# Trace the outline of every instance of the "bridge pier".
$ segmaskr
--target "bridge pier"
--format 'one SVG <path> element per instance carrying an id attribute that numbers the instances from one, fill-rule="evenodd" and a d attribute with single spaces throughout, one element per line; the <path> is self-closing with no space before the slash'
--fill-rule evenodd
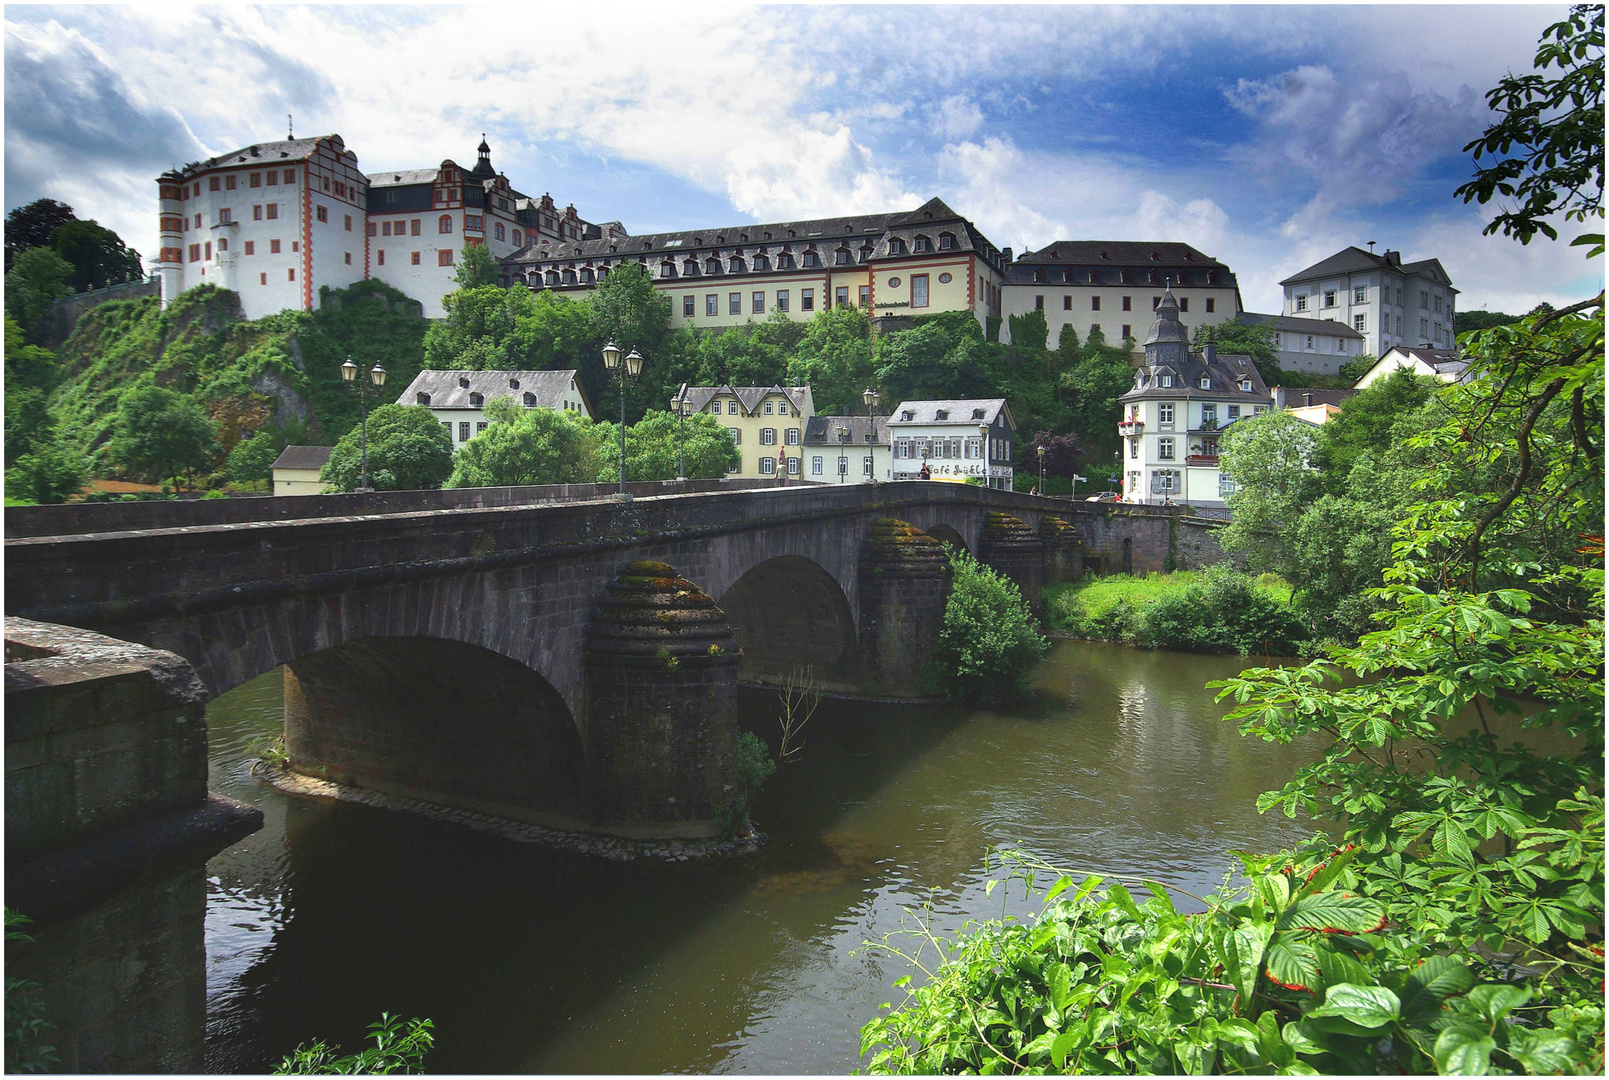
<path id="1" fill-rule="evenodd" d="M 736 697 L 741 651 L 724 614 L 713 600 L 666 563 L 634 562 L 612 583 L 588 632 L 585 657 L 587 706 L 585 742 L 594 787 L 592 805 L 595 826 L 607 832 L 637 838 L 718 836 L 723 818 L 735 801 Z"/>
<path id="2" fill-rule="evenodd" d="M 1021 519 L 997 511 L 987 513 L 979 544 L 978 560 L 1013 581 L 1018 586 L 1023 598 L 1035 615 L 1039 615 L 1042 604 L 1042 586 L 1044 579 L 1045 545 Z"/>
<path id="3" fill-rule="evenodd" d="M 1083 575 L 1083 545 L 1078 531 L 1063 517 L 1047 514 L 1041 520 L 1039 535 L 1044 546 L 1043 569 L 1043 579 L 1046 583 L 1075 581 Z"/>
<path id="4" fill-rule="evenodd" d="M 945 547 L 909 523 L 892 518 L 880 518 L 874 524 L 861 549 L 858 574 L 860 642 L 869 690 L 891 696 L 916 696 L 927 665 L 934 654 L 953 577 Z"/>

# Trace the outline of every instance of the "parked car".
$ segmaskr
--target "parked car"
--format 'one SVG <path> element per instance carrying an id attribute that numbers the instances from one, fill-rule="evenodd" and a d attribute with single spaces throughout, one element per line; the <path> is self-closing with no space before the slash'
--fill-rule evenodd
<path id="1" fill-rule="evenodd" d="M 1087 496 L 1084 501 L 1091 502 L 1120 502 L 1122 498 L 1121 492 L 1113 491 L 1106 491 L 1091 496 Z"/>

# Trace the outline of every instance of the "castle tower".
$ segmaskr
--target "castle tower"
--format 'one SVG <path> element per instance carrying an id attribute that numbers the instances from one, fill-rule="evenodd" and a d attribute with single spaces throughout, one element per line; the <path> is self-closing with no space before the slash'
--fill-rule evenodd
<path id="1" fill-rule="evenodd" d="M 158 178 L 159 190 L 159 226 L 160 244 L 155 269 L 159 277 L 161 305 L 166 308 L 183 289 L 184 230 L 183 177 L 176 171 L 171 171 Z"/>
<path id="2" fill-rule="evenodd" d="M 1163 294 L 1144 344 L 1146 365 L 1171 364 L 1179 371 L 1189 358 L 1190 344 L 1185 325 L 1179 321 L 1179 307 L 1170 287 L 1166 287 Z"/>

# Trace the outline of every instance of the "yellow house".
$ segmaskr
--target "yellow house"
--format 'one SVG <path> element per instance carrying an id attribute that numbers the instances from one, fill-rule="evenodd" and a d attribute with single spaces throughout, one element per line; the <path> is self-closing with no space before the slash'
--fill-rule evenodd
<path id="1" fill-rule="evenodd" d="M 272 466 L 273 492 L 274 496 L 305 495 L 315 495 L 323 492 L 325 484 L 319 479 L 320 472 L 331 456 L 332 447 L 291 445 L 285 447 Z"/>
<path id="2" fill-rule="evenodd" d="M 686 414 L 709 413 L 733 434 L 741 457 L 739 465 L 729 475 L 752 477 L 776 477 L 780 474 L 795 479 L 800 478 L 800 458 L 804 429 L 814 413 L 813 399 L 810 387 L 748 386 L 691 387 L 683 385 L 672 402 L 673 413 L 678 403 L 685 403 Z"/>
<path id="3" fill-rule="evenodd" d="M 856 306 L 870 317 L 971 311 L 984 327 L 989 317 L 999 315 L 1009 253 L 1002 253 L 971 223 L 935 197 L 913 211 L 769 224 L 745 225 L 631 237 L 614 236 L 557 244 L 534 242 L 500 261 L 503 285 L 561 292 L 588 292 L 612 269 L 631 261 L 644 267 L 660 290 L 671 296 L 673 323 L 716 330 L 781 313 L 794 320 L 808 320 L 821 310 Z"/>

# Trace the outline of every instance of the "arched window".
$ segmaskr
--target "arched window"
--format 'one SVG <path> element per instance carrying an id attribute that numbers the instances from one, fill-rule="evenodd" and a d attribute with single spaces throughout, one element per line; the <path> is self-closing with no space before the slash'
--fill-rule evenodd
<path id="1" fill-rule="evenodd" d="M 481 407 L 484 403 L 484 399 L 483 395 L 477 392 L 472 392 L 469 396 L 469 403 L 471 407 Z"/>
<path id="2" fill-rule="evenodd" d="M 519 247 L 524 246 L 524 236 L 521 230 L 515 229 L 512 234 L 512 242 L 514 246 Z"/>
<path id="3" fill-rule="evenodd" d="M 468 388 L 469 384 L 468 376 L 460 376 L 458 381 L 460 388 Z"/>
<path id="4" fill-rule="evenodd" d="M 510 389 L 520 389 L 520 382 L 518 378 L 511 377 L 508 381 Z"/>
<path id="5" fill-rule="evenodd" d="M 505 225 L 499 221 L 494 224 L 494 238 L 500 241 L 505 239 Z"/>
<path id="6" fill-rule="evenodd" d="M 450 234 L 454 231 L 452 216 L 443 214 L 438 220 L 438 234 Z"/>
<path id="7" fill-rule="evenodd" d="M 523 396 L 523 403 L 526 408 L 535 408 L 537 404 L 537 399 L 535 394 L 531 392 L 525 392 Z"/>
<path id="8" fill-rule="evenodd" d="M 431 402 L 431 395 L 426 392 L 418 392 L 416 395 L 416 405 L 428 406 Z"/>

